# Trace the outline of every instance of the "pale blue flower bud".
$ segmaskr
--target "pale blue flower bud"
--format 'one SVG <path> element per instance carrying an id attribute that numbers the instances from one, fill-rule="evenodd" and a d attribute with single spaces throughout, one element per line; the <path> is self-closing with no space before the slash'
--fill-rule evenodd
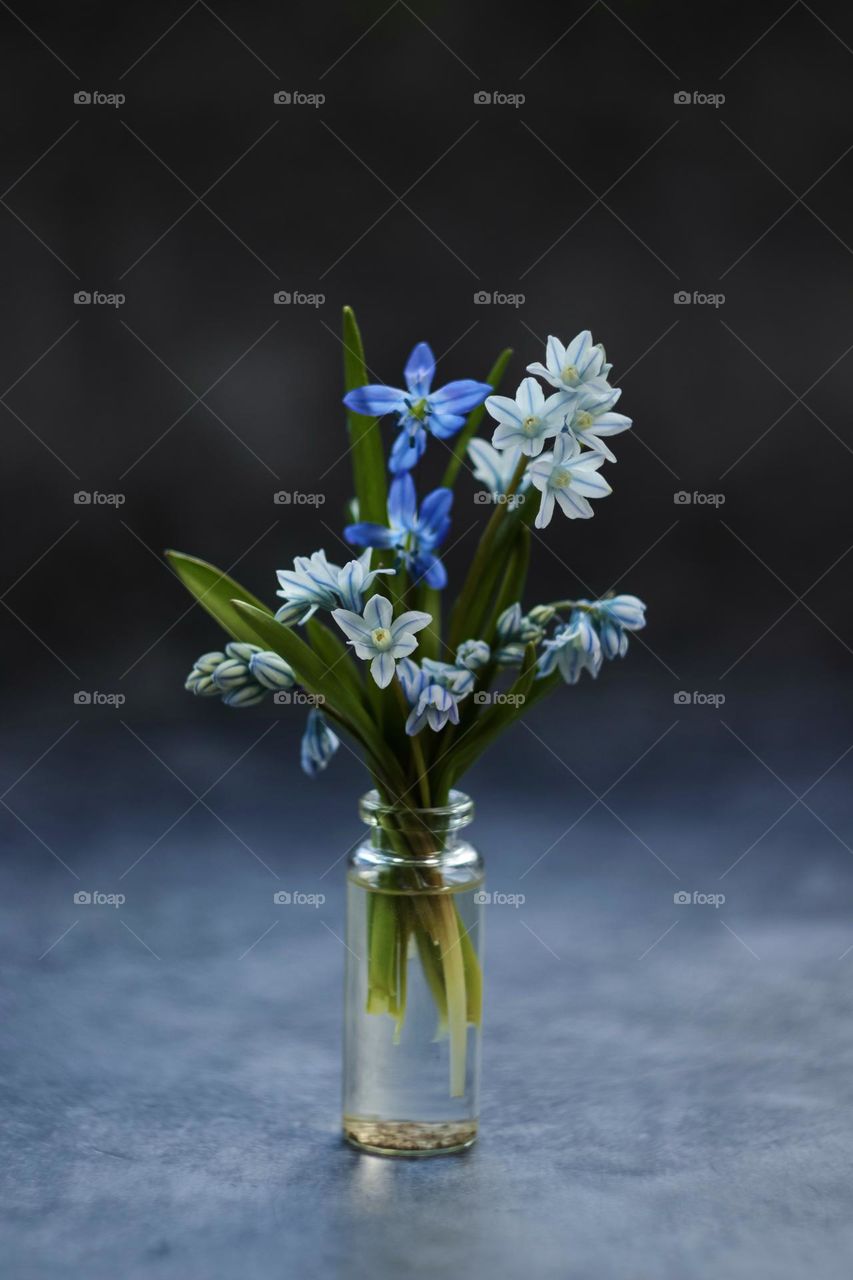
<path id="1" fill-rule="evenodd" d="M 211 651 L 200 656 L 194 663 L 194 670 L 206 675 L 211 675 L 217 666 L 225 660 L 226 655 L 220 651 Z"/>
<path id="2" fill-rule="evenodd" d="M 267 690 L 282 691 L 291 689 L 295 683 L 295 676 L 289 664 L 276 653 L 269 651 L 262 651 L 253 655 L 249 661 L 249 671 L 256 681 Z"/>
<path id="3" fill-rule="evenodd" d="M 212 679 L 220 691 L 225 692 L 241 688 L 250 683 L 251 679 L 247 663 L 236 658 L 231 658 L 220 664 L 213 673 Z"/>
<path id="4" fill-rule="evenodd" d="M 310 777 L 314 777 L 326 767 L 338 749 L 340 743 L 338 737 L 332 730 L 319 710 L 313 708 L 309 713 L 301 745 L 301 768 Z"/>
<path id="5" fill-rule="evenodd" d="M 246 643 L 231 642 L 226 645 L 225 650 L 228 657 L 240 660 L 246 664 L 248 664 L 253 655 L 260 652 L 259 646 Z"/>
<path id="6" fill-rule="evenodd" d="M 228 706 L 234 708 L 249 707 L 259 704 L 266 696 L 266 690 L 254 683 L 250 683 L 241 688 L 234 689 L 223 695 L 223 702 Z"/>

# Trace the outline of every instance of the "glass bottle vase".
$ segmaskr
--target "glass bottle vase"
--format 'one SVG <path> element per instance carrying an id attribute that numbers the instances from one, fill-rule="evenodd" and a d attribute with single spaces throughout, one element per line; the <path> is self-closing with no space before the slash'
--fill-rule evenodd
<path id="1" fill-rule="evenodd" d="M 447 805 L 424 810 L 384 804 L 375 790 L 362 797 L 359 811 L 369 830 L 348 860 L 344 1059 L 344 1136 L 352 1145 L 379 1155 L 422 1156 L 457 1152 L 471 1145 L 477 1136 L 482 1006 L 482 858 L 461 833 L 473 818 L 473 802 L 460 792 L 451 792 Z"/>

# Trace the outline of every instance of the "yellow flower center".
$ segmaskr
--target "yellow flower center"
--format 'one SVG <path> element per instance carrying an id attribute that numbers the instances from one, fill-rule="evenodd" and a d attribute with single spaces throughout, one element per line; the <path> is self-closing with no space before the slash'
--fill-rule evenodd
<path id="1" fill-rule="evenodd" d="M 537 432 L 538 420 L 536 416 L 529 416 L 522 421 L 522 429 L 525 435 L 532 438 Z"/>
<path id="2" fill-rule="evenodd" d="M 550 481 L 552 487 L 563 489 L 570 487 L 572 479 L 571 472 L 561 468 L 553 472 Z"/>
<path id="3" fill-rule="evenodd" d="M 566 365 L 562 371 L 562 380 L 567 383 L 573 384 L 578 381 L 578 371 L 575 365 Z"/>
<path id="4" fill-rule="evenodd" d="M 381 650 L 387 649 L 390 645 L 391 641 L 391 633 L 388 629 L 380 627 L 372 630 L 371 637 L 375 647 Z"/>
<path id="5" fill-rule="evenodd" d="M 577 413 L 575 420 L 575 426 L 582 430 L 586 430 L 593 426 L 594 422 L 593 416 L 587 411 L 583 410 Z"/>

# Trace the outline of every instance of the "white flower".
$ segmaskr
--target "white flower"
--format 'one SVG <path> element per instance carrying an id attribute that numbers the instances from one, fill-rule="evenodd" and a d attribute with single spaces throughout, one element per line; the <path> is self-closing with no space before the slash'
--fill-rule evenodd
<path id="1" fill-rule="evenodd" d="M 492 444 L 497 449 L 518 448 L 522 454 L 533 457 L 541 452 L 546 439 L 558 435 L 562 429 L 567 417 L 571 415 L 573 394 L 559 393 L 545 398 L 541 388 L 534 378 L 528 376 L 518 387 L 515 401 L 503 396 L 489 396 L 485 402 L 486 409 L 498 423 L 492 438 Z"/>
<path id="2" fill-rule="evenodd" d="M 474 438 L 468 443 L 468 455 L 474 465 L 472 475 L 494 496 L 505 494 L 510 484 L 521 456 L 521 448 L 515 447 L 499 450 L 484 439 Z M 529 486 L 529 479 L 525 473 L 518 487 L 519 493 Z"/>
<path id="3" fill-rule="evenodd" d="M 343 631 L 360 659 L 371 661 L 371 675 L 379 687 L 383 688 L 390 684 L 395 675 L 397 660 L 408 657 L 418 646 L 414 633 L 426 627 L 432 620 L 431 614 L 415 611 L 405 612 L 392 622 L 393 606 L 387 598 L 377 595 L 369 600 L 362 615 L 347 609 L 333 609 L 332 616 Z"/>
<path id="4" fill-rule="evenodd" d="M 581 388 L 573 402 L 573 411 L 567 422 L 567 427 L 581 445 L 586 445 L 612 462 L 616 461 L 615 456 L 600 437 L 618 434 L 627 430 L 632 426 L 632 420 L 624 415 L 610 412 L 621 395 L 621 389 L 609 387 L 606 383 L 595 382 Z"/>
<path id="5" fill-rule="evenodd" d="M 595 379 L 605 379 L 612 366 L 605 362 L 605 351 L 601 344 L 593 345 L 591 332 L 582 330 L 566 347 L 554 336 L 549 336 L 546 349 L 546 367 L 537 362 L 528 366 L 528 372 L 537 375 L 559 390 L 570 390 Z"/>
<path id="6" fill-rule="evenodd" d="M 611 486 L 597 472 L 605 460 L 603 455 L 593 452 L 581 452 L 573 436 L 566 433 L 559 436 L 552 452 L 544 455 L 529 467 L 532 483 L 542 494 L 539 511 L 535 521 L 536 528 L 545 528 L 550 522 L 556 501 L 567 518 L 589 518 L 594 514 L 588 498 L 603 498 L 612 492 Z"/>
<path id="7" fill-rule="evenodd" d="M 286 625 L 296 622 L 304 623 L 320 608 L 331 610 L 340 604 L 350 610 L 360 611 L 363 606 L 363 592 L 370 586 L 377 574 L 394 574 L 394 569 L 370 570 L 371 549 L 369 547 L 361 556 L 342 567 L 329 563 L 323 550 L 316 551 L 309 557 L 295 557 L 293 570 L 278 571 L 277 575 L 281 588 L 276 594 L 287 601 L 276 613 L 276 620 Z"/>

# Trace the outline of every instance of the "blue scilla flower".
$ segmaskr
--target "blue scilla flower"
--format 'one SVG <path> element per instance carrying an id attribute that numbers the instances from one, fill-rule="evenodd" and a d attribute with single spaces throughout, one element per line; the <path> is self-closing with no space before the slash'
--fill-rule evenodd
<path id="1" fill-rule="evenodd" d="M 432 615 L 419 611 L 407 611 L 393 619 L 393 606 L 387 598 L 375 594 L 366 604 L 363 615 L 344 609 L 335 609 L 332 615 L 360 659 L 371 663 L 370 671 L 375 682 L 381 689 L 386 687 L 393 681 L 398 661 L 407 657 L 419 646 L 414 634 L 432 623 Z"/>
<path id="2" fill-rule="evenodd" d="M 294 672 L 288 663 L 277 654 L 269 651 L 260 651 L 251 656 L 248 664 L 250 673 L 257 683 L 266 689 L 277 692 L 291 690 L 296 682 Z"/>
<path id="3" fill-rule="evenodd" d="M 323 550 L 316 551 L 309 557 L 300 556 L 294 559 L 294 569 L 276 572 L 281 589 L 276 594 L 287 602 L 276 612 L 276 620 L 286 625 L 296 622 L 304 623 L 320 608 L 330 610 L 340 607 L 360 613 L 364 606 L 364 594 L 378 574 L 394 574 L 394 569 L 370 569 L 371 553 L 369 549 L 362 555 L 342 567 L 329 563 Z"/>
<path id="4" fill-rule="evenodd" d="M 496 627 L 497 646 L 494 655 L 495 662 L 500 666 L 510 666 L 519 664 L 523 658 L 526 645 L 530 642 L 539 643 L 544 633 L 543 628 L 528 616 L 523 615 L 520 603 L 516 602 L 503 611 L 497 620 Z"/>
<path id="5" fill-rule="evenodd" d="M 399 561 L 406 566 L 416 581 L 424 580 L 430 587 L 442 589 L 448 580 L 445 568 L 435 551 L 445 539 L 450 527 L 450 509 L 454 497 L 448 488 L 437 488 L 424 499 L 418 512 L 414 481 L 409 473 L 396 476 L 390 487 L 388 499 L 389 526 L 366 523 L 348 525 L 343 532 L 348 541 L 358 546 L 396 549 Z"/>
<path id="6" fill-rule="evenodd" d="M 407 719 L 405 729 L 408 736 L 415 736 L 427 725 L 437 733 L 449 723 L 459 724 L 459 702 L 470 692 L 474 682 L 474 673 L 445 663 L 425 658 L 420 667 L 410 659 L 405 659 L 398 664 L 397 673 L 405 695 L 412 709 Z"/>
<path id="7" fill-rule="evenodd" d="M 344 398 L 345 405 L 355 413 L 379 417 L 391 413 L 397 414 L 400 433 L 392 449 L 388 467 L 394 474 L 410 470 L 424 453 L 429 432 L 441 440 L 452 436 L 462 427 L 466 414 L 483 402 L 492 389 L 490 385 L 467 379 L 454 381 L 435 391 L 430 391 L 435 371 L 435 358 L 428 344 L 420 341 L 414 348 L 404 369 L 405 390 L 381 385 L 368 385 L 350 391 Z"/>
<path id="8" fill-rule="evenodd" d="M 481 482 L 493 497 L 499 497 L 507 492 L 522 455 L 521 448 L 513 447 L 502 450 L 497 449 L 485 439 L 475 438 L 469 442 L 467 453 L 473 465 L 472 473 L 474 478 Z M 530 476 L 525 472 L 517 488 L 517 493 L 522 493 L 530 485 Z"/>
<path id="9" fill-rule="evenodd" d="M 302 770 L 312 778 L 325 769 L 340 746 L 340 740 L 330 727 L 320 711 L 314 707 L 309 713 L 305 731 L 301 740 L 300 759 Z"/>
<path id="10" fill-rule="evenodd" d="M 489 645 L 484 640 L 470 639 L 460 643 L 455 656 L 456 660 L 455 665 L 460 666 L 472 672 L 476 672 L 486 666 L 490 660 L 491 654 Z"/>
<path id="11" fill-rule="evenodd" d="M 567 684 L 576 684 L 584 668 L 596 678 L 603 662 L 603 653 L 597 630 L 587 614 L 579 614 L 567 623 L 557 628 L 553 637 L 544 641 L 543 650 L 538 662 L 540 676 L 545 677 L 558 670 Z"/>
<path id="12" fill-rule="evenodd" d="M 593 622 L 597 630 L 604 656 L 609 659 L 624 656 L 628 648 L 628 632 L 641 630 L 645 625 L 645 604 L 636 595 L 622 594 L 594 602 L 578 601 L 578 606 L 582 606 L 588 611 L 587 615 Z"/>

